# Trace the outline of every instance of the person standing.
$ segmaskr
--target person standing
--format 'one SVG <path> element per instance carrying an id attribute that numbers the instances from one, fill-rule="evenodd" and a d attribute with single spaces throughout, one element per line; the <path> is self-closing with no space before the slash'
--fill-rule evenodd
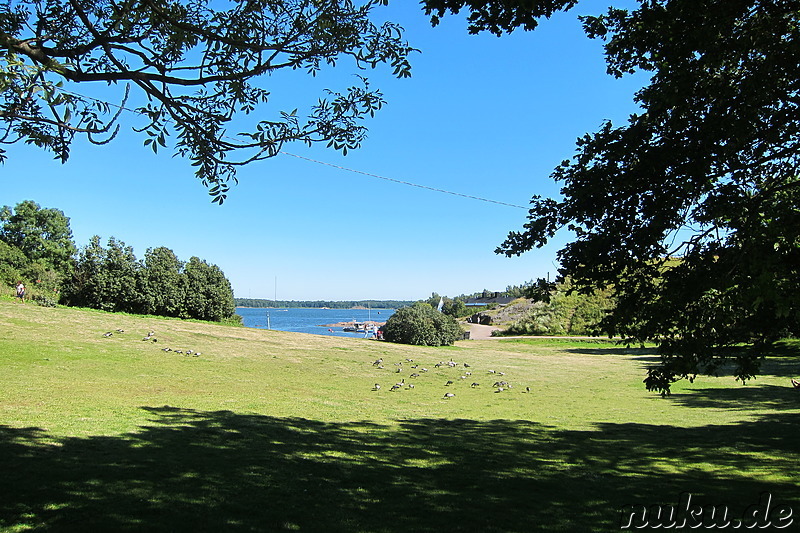
<path id="1" fill-rule="evenodd" d="M 25 287 L 22 281 L 19 281 L 16 287 L 16 294 L 20 301 L 24 302 L 25 292 Z"/>

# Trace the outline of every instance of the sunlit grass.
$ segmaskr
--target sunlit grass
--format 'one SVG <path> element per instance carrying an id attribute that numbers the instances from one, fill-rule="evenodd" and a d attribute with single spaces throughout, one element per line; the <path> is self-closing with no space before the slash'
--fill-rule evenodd
<path id="1" fill-rule="evenodd" d="M 0 467 L 6 478 L 0 490 L 0 529 L 11 531 L 74 530 L 152 530 L 449 531 L 616 530 L 621 505 L 675 501 L 683 490 L 742 510 L 766 490 L 800 507 L 794 469 L 800 457 L 796 428 L 800 411 L 800 394 L 787 383 L 798 364 L 795 344 L 767 360 L 764 375 L 744 387 L 729 376 L 677 383 L 672 398 L 645 392 L 642 380 L 655 355 L 647 350 L 628 350 L 601 342 L 505 340 L 465 341 L 448 348 L 410 347 L 359 339 L 306 335 L 61 308 L 52 309 L 0 300 Z M 497 393 L 494 381 L 508 381 L 512 387 Z M 200 356 L 177 355 L 174 350 L 201 352 Z M 152 329 L 158 342 L 141 340 Z M 390 387 L 402 379 L 406 385 L 393 393 Z"/>

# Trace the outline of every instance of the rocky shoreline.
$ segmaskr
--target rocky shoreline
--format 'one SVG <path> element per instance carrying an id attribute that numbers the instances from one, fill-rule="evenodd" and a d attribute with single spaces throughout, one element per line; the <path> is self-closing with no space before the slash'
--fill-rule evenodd
<path id="1" fill-rule="evenodd" d="M 380 326 L 384 325 L 387 322 L 373 321 L 366 321 L 362 322 L 350 321 L 345 322 L 340 322 L 332 324 L 324 324 L 319 326 L 324 327 L 355 327 L 355 323 L 363 324 L 367 324 L 371 325 Z"/>

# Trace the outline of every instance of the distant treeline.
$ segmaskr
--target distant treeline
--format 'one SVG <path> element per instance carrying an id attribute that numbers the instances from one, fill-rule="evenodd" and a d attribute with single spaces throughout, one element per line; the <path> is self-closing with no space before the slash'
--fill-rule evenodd
<path id="1" fill-rule="evenodd" d="M 387 301 L 375 300 L 349 301 L 286 301 L 248 298 L 234 298 L 236 307 L 269 308 L 321 308 L 344 309 L 358 308 L 397 309 L 412 305 L 414 301 L 385 300 Z"/>

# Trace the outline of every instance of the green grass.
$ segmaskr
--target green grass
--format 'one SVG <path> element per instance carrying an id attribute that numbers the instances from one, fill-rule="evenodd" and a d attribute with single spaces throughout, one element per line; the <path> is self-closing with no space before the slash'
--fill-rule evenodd
<path id="1" fill-rule="evenodd" d="M 366 340 L 306 335 L 71 309 L 45 308 L 0 299 L 0 531 L 414 531 L 618 531 L 621 507 L 630 504 L 676 503 L 682 491 L 709 505 L 727 505 L 737 515 L 766 491 L 800 512 L 796 466 L 800 463 L 800 394 L 788 384 L 798 370 L 797 345 L 784 345 L 766 362 L 763 375 L 745 387 L 726 376 L 678 383 L 669 399 L 644 391 L 642 380 L 653 353 L 594 342 L 527 340 L 462 341 L 449 348 L 408 347 Z M 161 351 L 165 347 L 203 352 L 198 358 Z M 390 392 L 391 385 L 402 378 L 416 388 Z M 513 387 L 499 393 L 490 385 L 501 379 Z M 430 370 L 411 379 L 412 363 Z M 157 343 L 141 340 L 150 329 L 156 332 Z M 453 359 L 458 368 L 433 366 Z M 383 370 L 371 364 L 382 357 Z"/>

